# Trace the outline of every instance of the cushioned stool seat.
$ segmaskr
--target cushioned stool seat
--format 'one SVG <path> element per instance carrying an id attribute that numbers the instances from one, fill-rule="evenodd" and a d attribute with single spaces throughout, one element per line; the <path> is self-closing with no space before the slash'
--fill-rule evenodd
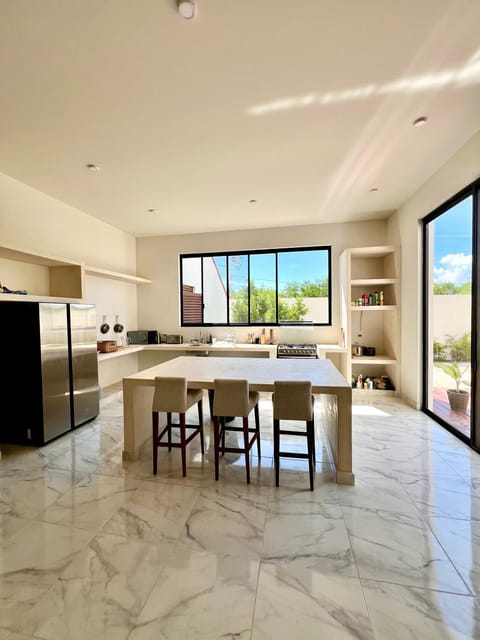
<path id="1" fill-rule="evenodd" d="M 158 447 L 167 447 L 170 452 L 172 447 L 181 448 L 183 476 L 186 476 L 186 446 L 196 435 L 200 435 L 202 455 L 204 451 L 203 417 L 202 404 L 203 393 L 201 389 L 188 389 L 186 378 L 169 377 L 171 378 L 155 378 L 155 387 L 152 408 L 152 432 L 153 454 L 153 473 L 157 474 L 158 454 Z M 196 403 L 198 407 L 198 424 L 186 424 L 186 411 Z M 159 435 L 159 412 L 167 412 L 167 424 Z M 172 443 L 172 428 L 178 428 L 180 432 L 180 442 Z M 172 423 L 172 413 L 179 413 L 179 423 Z M 186 429 L 193 429 L 192 433 L 186 438 Z M 165 434 L 167 434 L 167 441 L 161 441 Z"/>
<path id="2" fill-rule="evenodd" d="M 279 486 L 279 467 L 280 457 L 298 458 L 307 459 L 309 464 L 310 487 L 313 491 L 314 484 L 315 446 L 314 415 L 314 397 L 311 390 L 311 381 L 274 381 L 273 406 L 274 459 L 275 469 L 276 486 Z M 280 450 L 280 435 L 306 436 L 307 440 L 307 453 Z M 306 431 L 299 431 L 280 429 L 280 420 L 306 421 Z"/>
<path id="3" fill-rule="evenodd" d="M 219 474 L 219 454 L 228 452 L 245 453 L 245 459 L 247 483 L 250 483 L 250 450 L 256 440 L 258 456 L 260 457 L 259 408 L 258 410 L 259 393 L 249 390 L 248 380 L 215 379 L 214 384 L 213 414 L 214 432 L 215 467 L 215 479 L 218 480 Z M 225 435 L 226 431 L 243 432 L 244 447 L 229 447 L 225 445 Z M 226 426 L 226 416 L 243 417 L 243 427 L 237 427 L 230 425 Z M 255 412 L 255 428 L 249 428 L 249 415 L 253 408 Z"/>

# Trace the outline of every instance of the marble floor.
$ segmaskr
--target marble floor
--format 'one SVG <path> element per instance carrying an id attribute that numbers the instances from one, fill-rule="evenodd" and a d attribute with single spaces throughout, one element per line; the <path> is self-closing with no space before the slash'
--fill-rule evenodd
<path id="1" fill-rule="evenodd" d="M 317 415 L 318 442 L 315 492 L 309 492 L 306 462 L 283 459 L 279 489 L 273 486 L 270 399 L 261 398 L 262 458 L 252 457 L 252 485 L 245 485 L 244 459 L 230 454 L 221 459 L 220 482 L 214 483 L 210 448 L 203 458 L 196 443 L 190 445 L 187 477 L 182 479 L 178 452 L 160 451 L 158 477 L 152 477 L 150 457 L 126 464 L 122 462 L 122 401 L 119 392 L 104 397 L 100 418 L 40 449 L 1 445 L 0 482 L 0 640 L 52 640 L 273 639 L 448 640 L 480 638 L 480 457 L 421 413 L 390 397 L 354 406 L 354 466 L 356 487 L 336 486 L 323 440 L 321 415 Z M 292 436 L 290 447 L 304 446 Z"/>

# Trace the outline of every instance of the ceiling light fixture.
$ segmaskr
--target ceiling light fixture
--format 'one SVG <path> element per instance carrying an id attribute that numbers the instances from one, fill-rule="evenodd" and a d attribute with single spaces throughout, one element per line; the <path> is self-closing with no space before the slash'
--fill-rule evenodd
<path id="1" fill-rule="evenodd" d="M 428 118 L 424 116 L 416 118 L 412 123 L 412 126 L 417 128 L 420 127 L 424 126 L 427 122 Z"/>
<path id="2" fill-rule="evenodd" d="M 87 169 L 91 170 L 89 171 L 97 172 L 101 170 L 100 166 L 97 165 L 92 163 L 89 163 L 85 165 Z"/>
<path id="3" fill-rule="evenodd" d="M 193 0 L 177 0 L 177 10 L 180 15 L 185 19 L 190 20 L 195 18 L 197 10 L 195 4 Z"/>
<path id="4" fill-rule="evenodd" d="M 250 205 L 251 203 L 252 205 L 257 203 L 257 200 L 255 199 L 250 199 L 249 201 Z"/>
<path id="5" fill-rule="evenodd" d="M 370 189 L 370 192 L 378 192 L 379 190 L 379 188 L 378 187 L 374 187 Z"/>
<path id="6" fill-rule="evenodd" d="M 149 210 L 148 208 L 148 213 L 155 214 L 159 212 L 154 208 L 150 208 Z"/>

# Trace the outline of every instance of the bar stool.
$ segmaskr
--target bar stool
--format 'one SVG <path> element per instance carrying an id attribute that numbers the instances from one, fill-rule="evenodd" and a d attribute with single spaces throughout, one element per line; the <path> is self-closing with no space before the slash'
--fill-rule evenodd
<path id="1" fill-rule="evenodd" d="M 158 447 L 167 447 L 170 452 L 172 447 L 181 448 L 183 476 L 186 476 L 186 446 L 198 433 L 200 437 L 202 455 L 204 451 L 203 417 L 202 406 L 202 400 L 203 394 L 201 389 L 188 389 L 186 379 L 175 377 L 156 377 L 155 382 L 155 388 L 152 409 L 152 432 L 153 454 L 153 474 L 157 475 Z M 196 403 L 198 407 L 198 424 L 191 425 L 186 423 L 186 411 Z M 167 423 L 159 435 L 159 412 L 167 412 Z M 180 428 L 180 442 L 172 443 L 172 428 Z M 172 423 L 172 413 L 179 413 L 179 423 Z M 186 429 L 194 429 L 187 439 Z M 161 439 L 167 433 L 167 441 L 161 443 Z"/>
<path id="2" fill-rule="evenodd" d="M 247 483 L 250 483 L 250 450 L 256 440 L 258 457 L 261 458 L 259 423 L 259 410 L 258 406 L 259 392 L 249 390 L 249 384 L 247 380 L 215 379 L 214 384 L 213 417 L 215 465 L 215 479 L 218 480 L 219 474 L 219 454 L 229 452 L 245 454 L 245 459 Z M 243 432 L 244 447 L 229 447 L 225 445 L 225 435 L 226 431 Z M 226 426 L 226 416 L 243 417 L 243 427 Z M 255 412 L 255 428 L 249 428 L 249 415 L 253 408 Z M 254 434 L 250 439 L 250 433 Z"/>
<path id="3" fill-rule="evenodd" d="M 274 457 L 276 486 L 279 487 L 279 469 L 280 457 L 309 459 L 310 490 L 314 489 L 315 442 L 314 419 L 314 397 L 311 390 L 312 386 L 310 381 L 274 381 L 273 404 L 273 413 Z M 280 451 L 280 435 L 306 436 L 307 440 L 307 453 Z M 306 421 L 306 431 L 299 431 L 280 429 L 280 420 L 291 420 Z"/>

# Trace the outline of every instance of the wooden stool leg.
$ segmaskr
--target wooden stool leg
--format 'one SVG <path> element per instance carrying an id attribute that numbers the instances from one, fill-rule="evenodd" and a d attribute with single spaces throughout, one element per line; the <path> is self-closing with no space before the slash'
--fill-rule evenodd
<path id="1" fill-rule="evenodd" d="M 157 474 L 158 454 L 158 429 L 159 417 L 158 412 L 152 412 L 152 439 L 153 461 L 153 474 L 155 475 Z"/>
<path id="2" fill-rule="evenodd" d="M 250 463 L 249 440 L 249 434 L 248 429 L 249 425 L 248 416 L 243 418 L 243 426 L 244 440 L 245 458 L 246 474 L 247 480 L 247 484 L 250 484 Z"/>
<path id="3" fill-rule="evenodd" d="M 169 411 L 167 414 L 167 424 L 168 432 L 167 430 L 168 442 L 168 451 L 171 452 L 171 445 L 172 437 L 171 439 L 172 433 L 171 427 L 172 421 L 172 415 Z"/>
<path id="4" fill-rule="evenodd" d="M 314 448 L 315 445 L 314 440 L 314 425 L 313 421 L 307 421 L 307 435 L 308 457 L 309 468 L 310 484 L 310 490 L 313 491 L 314 489 L 314 455 L 315 457 Z"/>
<path id="5" fill-rule="evenodd" d="M 260 436 L 260 431 L 259 412 L 259 408 L 258 403 L 257 403 L 254 408 L 255 422 L 256 429 L 257 443 L 257 450 L 258 458 L 261 458 Z"/>
<path id="6" fill-rule="evenodd" d="M 203 420 L 203 416 L 202 401 L 201 399 L 198 403 L 198 416 L 199 424 L 200 436 L 201 448 L 202 456 L 204 453 L 204 435 Z"/>
<path id="7" fill-rule="evenodd" d="M 213 419 L 214 443 L 214 454 L 215 476 L 215 480 L 219 481 L 218 480 L 219 476 L 219 448 L 220 444 L 219 439 L 220 441 L 219 424 L 219 419 L 216 415 Z"/>
<path id="8" fill-rule="evenodd" d="M 279 433 L 280 425 L 278 419 L 274 419 L 273 433 L 274 439 L 274 458 L 275 474 L 275 478 L 276 486 L 279 487 L 279 443 L 280 437 Z"/>
<path id="9" fill-rule="evenodd" d="M 179 413 L 180 433 L 181 446 L 182 466 L 182 472 L 184 478 L 186 475 L 186 438 L 185 417 L 185 413 Z"/>

